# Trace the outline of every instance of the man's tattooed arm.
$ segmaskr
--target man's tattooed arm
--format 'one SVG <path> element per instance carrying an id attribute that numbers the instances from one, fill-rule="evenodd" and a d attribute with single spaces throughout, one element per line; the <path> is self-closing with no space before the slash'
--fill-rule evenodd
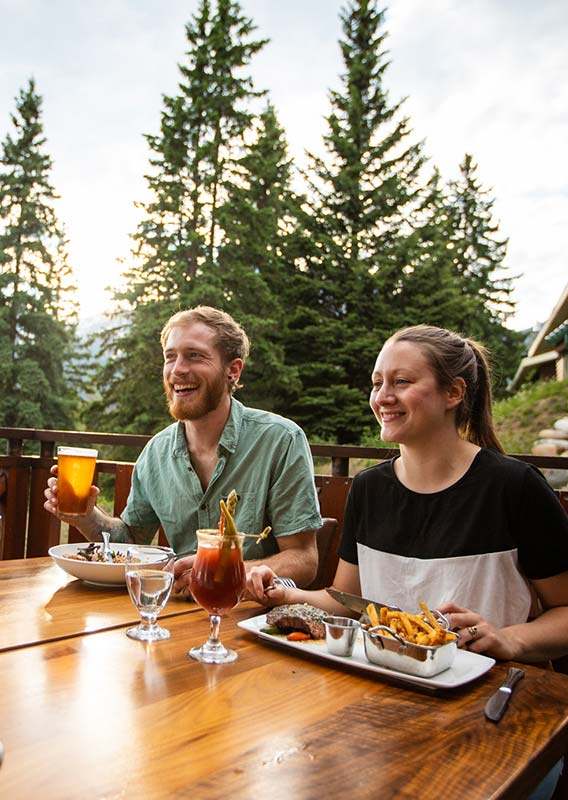
<path id="1" fill-rule="evenodd" d="M 75 525 L 89 541 L 102 541 L 101 531 L 107 531 L 111 533 L 110 542 L 127 543 L 148 543 L 153 537 L 155 530 L 150 531 L 146 528 L 130 527 L 119 517 L 111 517 L 96 505 L 92 513 L 79 520 L 76 521 Z"/>

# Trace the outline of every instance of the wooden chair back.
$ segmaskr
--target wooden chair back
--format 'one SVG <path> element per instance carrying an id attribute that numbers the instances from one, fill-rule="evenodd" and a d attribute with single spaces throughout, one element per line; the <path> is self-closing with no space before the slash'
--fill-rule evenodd
<path id="1" fill-rule="evenodd" d="M 315 578 L 308 588 L 312 590 L 322 589 L 332 585 L 338 561 L 337 551 L 338 539 L 338 520 L 328 517 L 323 519 L 323 525 L 317 531 L 318 563 L 318 570 Z"/>

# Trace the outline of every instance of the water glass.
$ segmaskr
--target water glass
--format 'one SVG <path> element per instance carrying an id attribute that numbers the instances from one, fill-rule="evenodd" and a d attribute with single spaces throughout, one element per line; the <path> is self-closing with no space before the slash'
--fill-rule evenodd
<path id="1" fill-rule="evenodd" d="M 171 548 L 156 546 L 133 546 L 127 549 L 125 574 L 128 590 L 133 603 L 141 615 L 141 621 L 138 626 L 127 629 L 126 634 L 131 638 L 147 642 L 159 641 L 170 637 L 170 632 L 157 624 L 157 617 L 170 597 L 173 584 L 173 569 L 175 554 Z"/>

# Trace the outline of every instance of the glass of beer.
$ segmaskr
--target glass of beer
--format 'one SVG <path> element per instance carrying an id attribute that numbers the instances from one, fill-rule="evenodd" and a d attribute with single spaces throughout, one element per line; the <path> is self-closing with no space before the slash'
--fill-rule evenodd
<path id="1" fill-rule="evenodd" d="M 58 488 L 57 493 L 59 513 L 66 516 L 80 516 L 86 513 L 88 499 L 93 481 L 98 451 L 94 449 L 60 446 L 57 451 L 58 469 Z"/>

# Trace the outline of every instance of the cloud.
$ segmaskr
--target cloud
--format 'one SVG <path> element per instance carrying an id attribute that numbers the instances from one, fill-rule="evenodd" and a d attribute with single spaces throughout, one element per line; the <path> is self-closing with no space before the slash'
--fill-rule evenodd
<path id="1" fill-rule="evenodd" d="M 568 184 L 568 166 L 564 153 L 568 135 L 568 86 L 561 76 L 568 74 L 568 50 L 565 45 L 568 29 L 568 4 L 549 0 L 536 4 L 507 0 L 497 3 L 487 0 L 468 5 L 455 0 L 440 0 L 428 4 L 429 14 L 424 15 L 424 4 L 415 0 L 392 4 L 388 17 L 392 63 L 389 78 L 396 92 L 410 95 L 406 107 L 419 138 L 426 137 L 426 149 L 446 177 L 455 171 L 465 152 L 471 152 L 479 166 L 479 177 L 495 198 L 495 218 L 501 222 L 501 234 L 510 238 L 508 261 L 512 274 L 523 273 L 514 290 L 519 309 L 511 324 L 522 329 L 547 318 L 565 285 L 568 236 L 565 195 Z"/>
<path id="2" fill-rule="evenodd" d="M 515 286 L 518 312 L 511 324 L 523 328 L 548 317 L 566 281 L 568 162 L 564 154 L 568 137 L 568 4 L 563 0 L 476 0 L 475 4 L 456 0 L 391 0 L 386 11 L 387 46 L 391 63 L 384 80 L 392 103 L 408 96 L 402 110 L 410 117 L 416 141 L 425 139 L 425 150 L 447 179 L 457 176 L 458 165 L 468 151 L 479 164 L 479 179 L 493 194 L 502 236 L 510 238 L 508 261 L 512 274 L 524 273 Z M 83 313 L 94 313 L 106 301 L 102 286 L 117 281 L 117 258 L 127 256 L 138 215 L 133 203 L 144 198 L 148 153 L 143 134 L 158 132 L 163 94 L 175 93 L 179 77 L 177 64 L 185 59 L 184 26 L 197 8 L 197 0 L 98 0 L 89 4 L 66 0 L 0 0 L 2 27 L 0 57 L 0 141 L 8 130 L 16 94 L 33 74 L 44 101 L 44 122 L 48 151 L 55 161 L 53 180 L 61 196 L 60 217 L 69 232 L 72 258 L 79 272 Z M 318 150 L 325 130 L 329 88 L 337 88 L 342 67 L 338 42 L 342 30 L 338 12 L 348 4 L 343 0 L 242 0 L 243 11 L 257 23 L 256 37 L 272 39 L 251 65 L 257 88 L 267 88 L 288 136 L 291 154 L 302 163 L 305 149 Z"/>

